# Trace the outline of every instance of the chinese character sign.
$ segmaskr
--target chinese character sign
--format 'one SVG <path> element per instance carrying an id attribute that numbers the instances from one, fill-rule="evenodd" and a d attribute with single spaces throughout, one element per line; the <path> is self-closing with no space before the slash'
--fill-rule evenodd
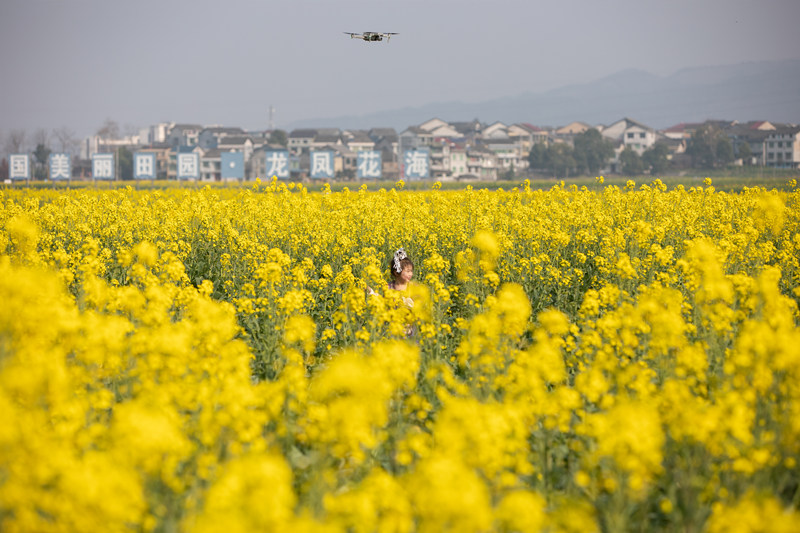
<path id="1" fill-rule="evenodd" d="M 177 177 L 179 180 L 184 179 L 199 179 L 199 155 L 196 153 L 177 153 Z"/>
<path id="2" fill-rule="evenodd" d="M 114 154 L 110 153 L 97 153 L 92 156 L 92 175 L 94 180 L 113 180 L 115 177 Z"/>
<path id="3" fill-rule="evenodd" d="M 429 150 L 417 149 L 415 150 L 406 150 L 404 154 L 404 175 L 406 179 L 421 179 L 430 178 Z"/>
<path id="4" fill-rule="evenodd" d="M 221 179 L 244 179 L 244 154 L 241 152 L 221 152 Z"/>
<path id="5" fill-rule="evenodd" d="M 50 153 L 49 160 L 50 180 L 71 180 L 71 172 L 70 155 L 67 153 Z"/>
<path id="6" fill-rule="evenodd" d="M 382 157 L 380 151 L 374 150 L 376 151 L 359 151 L 357 154 L 357 178 L 362 179 L 380 179 L 382 175 Z"/>
<path id="7" fill-rule="evenodd" d="M 30 177 L 30 159 L 28 154 L 11 154 L 9 160 L 10 165 L 9 174 L 10 179 L 15 180 L 28 180 Z"/>
<path id="8" fill-rule="evenodd" d="M 310 154 L 311 160 L 310 177 L 317 179 L 330 179 L 334 178 L 334 153 L 331 151 L 312 151 Z"/>
<path id="9" fill-rule="evenodd" d="M 134 179 L 141 180 L 139 179 L 156 180 L 156 157 L 154 153 L 134 153 Z"/>
<path id="10" fill-rule="evenodd" d="M 265 177 L 269 179 L 274 176 L 280 179 L 288 179 L 290 175 L 289 162 L 289 154 L 288 150 L 268 150 L 266 153 L 266 170 Z"/>

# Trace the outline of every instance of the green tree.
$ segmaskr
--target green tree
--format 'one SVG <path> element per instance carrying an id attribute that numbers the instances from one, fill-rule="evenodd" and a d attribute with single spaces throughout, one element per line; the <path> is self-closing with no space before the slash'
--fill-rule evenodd
<path id="1" fill-rule="evenodd" d="M 687 153 L 692 157 L 692 165 L 696 168 L 714 168 L 720 166 L 725 166 L 733 160 L 733 151 L 730 141 L 720 129 L 712 124 L 706 123 L 699 127 L 694 133 L 690 139 L 687 148 Z"/>
<path id="2" fill-rule="evenodd" d="M 597 175 L 614 153 L 612 141 L 603 137 L 597 129 L 592 128 L 582 133 L 578 134 L 574 137 L 574 156 L 576 163 L 577 171 Z"/>
<path id="3" fill-rule="evenodd" d="M 734 159 L 734 153 L 731 141 L 726 135 L 717 140 L 716 155 L 716 164 L 723 166 L 729 165 Z"/>
<path id="4" fill-rule="evenodd" d="M 669 167 L 669 148 L 664 142 L 657 142 L 642 154 L 642 162 L 645 168 L 649 168 L 652 174 L 656 175 L 664 172 Z"/>
<path id="5" fill-rule="evenodd" d="M 280 145 L 286 147 L 288 144 L 288 138 L 287 134 L 284 130 L 276 129 L 271 132 L 268 139 L 268 143 L 271 144 Z"/>
<path id="6" fill-rule="evenodd" d="M 574 176 L 576 164 L 573 147 L 565 143 L 554 143 L 547 148 L 545 160 L 545 168 L 552 172 L 555 177 L 568 177 L 571 172 Z"/>
<path id="7" fill-rule="evenodd" d="M 748 142 L 744 142 L 739 145 L 737 157 L 743 160 L 743 164 L 748 165 L 752 156 L 752 151 L 750 146 Z"/>
<path id="8" fill-rule="evenodd" d="M 46 167 L 51 150 L 43 143 L 38 143 L 33 153 L 36 164 L 35 177 L 38 179 L 44 179 L 46 175 Z"/>
<path id="9" fill-rule="evenodd" d="M 643 170 L 643 164 L 641 156 L 631 147 L 627 147 L 620 153 L 620 161 L 622 174 L 630 176 L 641 174 Z"/>
<path id="10" fill-rule="evenodd" d="M 127 147 L 120 147 L 117 152 L 119 174 L 118 179 L 125 180 L 133 180 L 133 154 Z"/>
<path id="11" fill-rule="evenodd" d="M 546 169 L 547 150 L 547 146 L 543 143 L 540 142 L 533 145 L 528 156 L 528 161 L 531 169 Z"/>
<path id="12" fill-rule="evenodd" d="M 687 152 L 691 158 L 693 167 L 712 168 L 714 163 L 715 155 L 715 135 L 713 126 L 707 125 L 703 125 L 693 133 L 688 143 Z"/>

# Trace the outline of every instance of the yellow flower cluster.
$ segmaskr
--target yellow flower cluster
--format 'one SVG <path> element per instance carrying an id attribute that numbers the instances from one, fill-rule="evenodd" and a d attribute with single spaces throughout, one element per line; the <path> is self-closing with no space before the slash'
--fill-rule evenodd
<path id="1" fill-rule="evenodd" d="M 407 191 L 402 180 L 391 189 L 315 193 L 274 181 L 246 189 L 0 191 L 0 487 L 1 531 L 500 531 L 563 532 L 582 531 L 797 531 L 800 524 L 800 193 L 748 189 L 736 194 L 715 191 L 712 186 L 669 189 L 661 182 L 592 191 L 559 185 L 548 191 L 532 190 L 529 184 L 510 190 Z M 415 262 L 415 281 L 403 292 L 388 288 L 389 258 L 401 245 Z"/>

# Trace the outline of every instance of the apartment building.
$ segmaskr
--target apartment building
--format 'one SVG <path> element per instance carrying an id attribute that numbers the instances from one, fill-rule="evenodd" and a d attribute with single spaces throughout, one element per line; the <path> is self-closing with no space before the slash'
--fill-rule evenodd
<path id="1" fill-rule="evenodd" d="M 765 164 L 767 166 L 779 168 L 800 168 L 800 127 L 780 127 L 768 133 L 764 142 Z"/>

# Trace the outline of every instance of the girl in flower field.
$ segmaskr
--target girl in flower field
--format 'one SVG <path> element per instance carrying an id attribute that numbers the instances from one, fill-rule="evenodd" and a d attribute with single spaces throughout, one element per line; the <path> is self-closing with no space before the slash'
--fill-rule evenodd
<path id="1" fill-rule="evenodd" d="M 387 288 L 398 292 L 403 303 L 408 310 L 412 309 L 414 305 L 414 301 L 408 294 L 409 284 L 413 277 L 413 271 L 414 267 L 413 262 L 408 256 L 402 247 L 394 253 L 390 265 L 390 269 L 392 280 L 388 283 Z M 405 328 L 405 333 L 406 337 L 410 337 L 414 335 L 414 327 L 408 323 Z"/>
<path id="2" fill-rule="evenodd" d="M 412 261 L 408 256 L 402 247 L 394 253 L 390 264 L 390 268 L 392 279 L 388 284 L 386 288 L 402 292 L 407 291 L 409 283 L 413 277 L 413 272 L 414 266 Z M 409 308 L 413 307 L 413 300 L 409 297 L 402 297 L 404 302 Z"/>
<path id="3" fill-rule="evenodd" d="M 413 262 L 408 256 L 402 247 L 394 253 L 389 265 L 392 279 L 385 288 L 401 292 L 407 292 L 409 283 L 413 277 L 413 272 L 414 266 Z M 414 305 L 413 300 L 407 296 L 402 296 L 403 301 L 410 309 Z M 376 294 L 372 287 L 367 287 L 367 292 L 370 296 Z"/>
<path id="4" fill-rule="evenodd" d="M 414 306 L 414 302 L 409 293 L 409 284 L 413 278 L 414 268 L 413 262 L 408 256 L 404 249 L 401 247 L 394 253 L 389 265 L 391 275 L 391 279 L 386 287 L 387 291 L 396 291 L 405 308 L 410 311 Z M 408 323 L 405 328 L 405 333 L 408 338 L 414 334 L 414 328 Z M 367 292 L 369 296 L 377 294 L 372 288 L 367 286 Z"/>

